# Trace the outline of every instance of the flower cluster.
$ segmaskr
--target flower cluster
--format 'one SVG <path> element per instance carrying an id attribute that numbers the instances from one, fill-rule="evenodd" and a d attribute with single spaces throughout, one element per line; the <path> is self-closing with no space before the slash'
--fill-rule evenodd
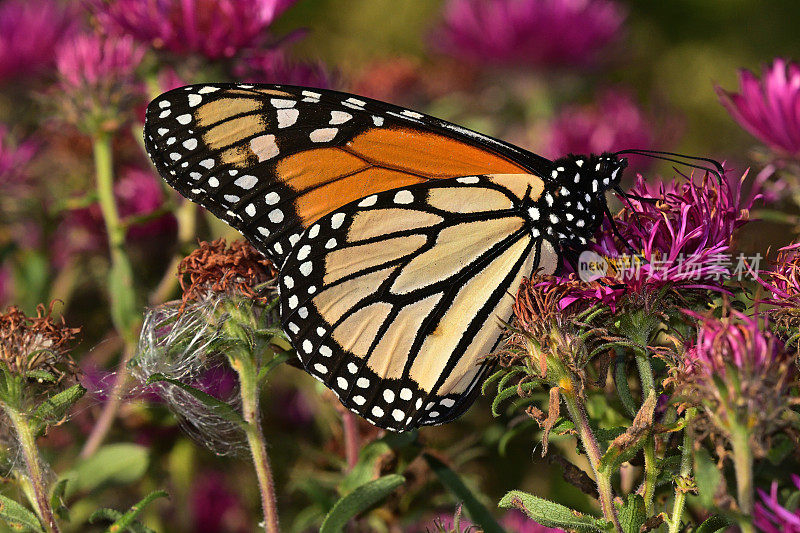
<path id="1" fill-rule="evenodd" d="M 590 64 L 598 59 L 601 53 L 620 37 L 622 24 L 625 18 L 624 9 L 613 0 L 502 0 L 491 2 L 476 0 L 450 0 L 444 8 L 444 21 L 433 37 L 439 49 L 455 57 L 470 62 L 507 66 L 535 67 L 546 66 L 577 66 Z"/>
<path id="2" fill-rule="evenodd" d="M 10 81 L 40 73 L 45 69 L 52 66 L 55 53 L 63 39 L 73 31 L 75 25 L 71 14 L 54 0 L 10 0 L 0 4 L 0 82 Z"/>
<path id="3" fill-rule="evenodd" d="M 773 481 L 769 493 L 761 489 L 757 489 L 762 501 L 755 504 L 754 515 L 754 523 L 759 529 L 765 533 L 800 533 L 800 509 L 795 505 L 793 510 L 788 509 L 780 504 L 778 500 L 778 483 Z M 796 489 L 800 491 L 800 476 L 793 474 L 791 476 L 792 482 Z"/>
<path id="4" fill-rule="evenodd" d="M 608 90 L 601 94 L 594 104 L 587 106 L 568 106 L 562 109 L 549 125 L 546 146 L 546 153 L 555 158 L 568 154 L 581 154 L 598 153 L 634 148 L 650 148 L 653 144 L 652 119 L 643 112 L 630 95 L 623 91 Z"/>
<path id="5" fill-rule="evenodd" d="M 175 54 L 200 54 L 210 59 L 231 58 L 241 50 L 260 46 L 266 39 L 265 31 L 282 12 L 297 0 L 161 0 L 144 2 L 137 0 L 94 0 L 95 13 L 100 24 L 109 34 L 121 36 L 132 36 L 138 41 Z"/>
<path id="6" fill-rule="evenodd" d="M 120 127 L 121 110 L 128 110 L 141 96 L 141 85 L 135 77 L 135 71 L 142 60 L 145 50 L 134 42 L 133 37 L 107 38 L 91 34 L 79 34 L 69 39 L 57 50 L 56 59 L 63 97 L 61 112 L 68 122 L 81 126 L 90 133 L 111 130 Z"/>

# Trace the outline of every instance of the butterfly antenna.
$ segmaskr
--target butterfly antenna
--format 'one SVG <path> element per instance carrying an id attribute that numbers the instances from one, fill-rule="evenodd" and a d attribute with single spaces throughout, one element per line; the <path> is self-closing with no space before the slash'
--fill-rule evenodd
<path id="1" fill-rule="evenodd" d="M 713 174 L 722 182 L 725 171 L 722 165 L 714 159 L 696 156 L 692 156 L 670 152 L 662 151 L 639 149 L 617 151 L 614 155 L 630 154 L 639 155 L 672 162 L 681 165 L 707 171 Z M 712 164 L 715 168 L 685 161 L 683 160 L 688 160 L 701 161 Z"/>

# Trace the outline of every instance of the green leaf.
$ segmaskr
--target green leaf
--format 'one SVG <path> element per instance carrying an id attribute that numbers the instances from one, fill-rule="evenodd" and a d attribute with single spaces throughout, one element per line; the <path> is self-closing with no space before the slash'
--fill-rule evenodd
<path id="1" fill-rule="evenodd" d="M 705 520 L 693 533 L 715 533 L 726 529 L 734 525 L 734 524 L 725 518 L 719 515 L 714 515 Z"/>
<path id="2" fill-rule="evenodd" d="M 39 369 L 34 369 L 26 372 L 25 377 L 29 379 L 33 379 L 38 381 L 42 383 L 46 382 L 51 383 L 58 381 L 56 375 L 51 372 L 45 370 Z M 32 353 L 30 357 L 32 358 L 45 350 L 40 350 Z"/>
<path id="3" fill-rule="evenodd" d="M 124 514 L 108 509 L 101 509 L 94 513 L 89 519 L 90 523 L 95 523 L 102 520 L 113 520 L 113 523 L 107 528 L 106 532 L 115 532 L 127 530 L 135 533 L 146 529 L 135 520 L 146 506 L 158 498 L 168 498 L 167 492 L 162 490 L 158 490 L 152 492 L 133 506 Z"/>
<path id="4" fill-rule="evenodd" d="M 369 443 L 360 449 L 358 460 L 351 470 L 338 486 L 340 493 L 345 495 L 375 478 L 378 470 L 377 464 L 380 459 L 396 449 L 408 446 L 416 440 L 416 432 L 408 432 L 388 434 L 382 438 Z"/>
<path id="5" fill-rule="evenodd" d="M 65 492 L 69 479 L 61 479 L 55 484 L 50 498 L 51 502 L 51 507 L 57 516 L 65 521 L 69 521 L 69 510 L 64 504 Z"/>
<path id="6" fill-rule="evenodd" d="M 722 479 L 722 475 L 716 463 L 710 456 L 708 450 L 701 448 L 695 452 L 695 473 L 694 475 L 698 490 L 697 498 L 698 498 L 702 507 L 709 509 L 713 507 L 713 500 Z"/>
<path id="7" fill-rule="evenodd" d="M 479 501 L 466 486 L 457 474 L 436 458 L 426 453 L 423 457 L 443 485 L 461 502 L 469 517 L 473 521 L 483 528 L 486 533 L 502 533 L 504 531 L 491 514 Z"/>
<path id="8" fill-rule="evenodd" d="M 529 517 L 540 524 L 548 527 L 570 529 L 581 531 L 605 531 L 614 527 L 605 520 L 588 515 L 582 514 L 565 506 L 518 490 L 514 490 L 507 493 L 500 501 L 498 506 L 505 509 L 515 508 L 521 510 Z"/>
<path id="9" fill-rule="evenodd" d="M 154 373 L 148 379 L 146 384 L 151 384 L 157 382 L 166 382 L 176 386 L 188 393 L 223 419 L 236 424 L 242 427 L 246 427 L 247 423 L 239 412 L 238 412 L 230 405 L 203 391 L 182 382 L 176 379 L 170 378 L 160 373 Z"/>
<path id="10" fill-rule="evenodd" d="M 62 478 L 71 480 L 65 492 L 69 497 L 76 493 L 89 492 L 108 485 L 128 485 L 140 479 L 144 474 L 148 465 L 148 452 L 145 447 L 127 443 L 118 443 L 103 446 L 93 455 L 81 462 Z"/>
<path id="11" fill-rule="evenodd" d="M 357 488 L 336 502 L 324 520 L 320 529 L 320 533 L 336 533 L 342 531 L 350 519 L 374 505 L 386 497 L 405 482 L 405 478 L 398 474 L 392 474 L 369 482 Z"/>
<path id="12" fill-rule="evenodd" d="M 647 518 L 645 508 L 644 500 L 642 496 L 638 494 L 629 494 L 626 503 L 620 507 L 618 516 L 622 529 L 624 533 L 639 533 L 642 525 L 644 524 Z"/>
<path id="13" fill-rule="evenodd" d="M 31 531 L 41 532 L 43 529 L 36 515 L 31 511 L 17 502 L 5 496 L 0 495 L 0 517 L 13 529 L 21 531 Z"/>
<path id="14" fill-rule="evenodd" d="M 77 384 L 65 390 L 64 390 L 45 400 L 37 407 L 33 414 L 33 430 L 37 435 L 46 429 L 47 425 L 57 422 L 64 418 L 70 407 L 85 394 L 86 390 L 83 386 Z"/>

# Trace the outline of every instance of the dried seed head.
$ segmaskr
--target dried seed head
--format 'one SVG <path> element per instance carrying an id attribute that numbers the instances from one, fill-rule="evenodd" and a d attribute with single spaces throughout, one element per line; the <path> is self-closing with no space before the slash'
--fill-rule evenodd
<path id="1" fill-rule="evenodd" d="M 211 242 L 201 242 L 199 246 L 181 262 L 178 273 L 183 291 L 183 302 L 201 301 L 214 293 L 238 293 L 255 300 L 259 303 L 266 303 L 272 296 L 261 295 L 261 286 L 275 278 L 277 271 L 273 264 L 247 242 L 242 240 L 235 241 L 228 247 L 224 238 Z"/>
<path id="2" fill-rule="evenodd" d="M 10 373 L 41 382 L 47 382 L 52 385 L 59 385 L 65 380 L 76 377 L 78 371 L 77 366 L 69 354 L 68 344 L 77 336 L 80 328 L 70 328 L 65 325 L 63 318 L 59 321 L 54 320 L 52 316 L 53 302 L 47 308 L 41 303 L 37 308 L 37 317 L 28 317 L 16 306 L 9 308 L 6 313 L 0 315 L 0 359 Z"/>

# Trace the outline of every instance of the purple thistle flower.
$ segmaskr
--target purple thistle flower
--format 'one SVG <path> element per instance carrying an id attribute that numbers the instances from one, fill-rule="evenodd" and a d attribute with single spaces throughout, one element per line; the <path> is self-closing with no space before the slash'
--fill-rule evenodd
<path id="1" fill-rule="evenodd" d="M 600 53 L 619 38 L 626 14 L 622 6 L 611 0 L 498 0 L 491 2 L 480 0 L 449 0 L 444 7 L 444 21 L 433 37 L 435 46 L 442 51 L 467 62 L 507 66 L 582 66 L 591 64 L 600 58 Z"/>
<path id="2" fill-rule="evenodd" d="M 106 85 L 116 85 L 122 83 L 132 83 L 134 79 L 134 72 L 141 61 L 145 50 L 136 46 L 131 37 L 105 38 L 90 34 L 82 34 L 67 40 L 58 51 L 56 56 L 57 66 L 64 88 L 73 90 L 87 87 L 98 87 Z"/>
<path id="3" fill-rule="evenodd" d="M 6 192 L 24 185 L 27 179 L 26 167 L 33 158 L 37 150 L 36 144 L 32 141 L 15 142 L 5 125 L 0 124 L 0 187 Z"/>
<path id="4" fill-rule="evenodd" d="M 550 124 L 546 152 L 553 157 L 561 157 L 566 154 L 602 153 L 632 148 L 650 148 L 653 144 L 654 138 L 650 125 L 653 121 L 640 108 L 628 92 L 607 89 L 594 104 L 586 106 L 571 106 L 564 108 Z"/>
<path id="5" fill-rule="evenodd" d="M 797 370 L 790 354 L 786 352 L 784 344 L 762 324 L 757 316 L 752 317 L 726 307 L 725 317 L 719 318 L 710 313 L 702 315 L 689 311 L 684 313 L 698 320 L 697 338 L 686 350 L 673 370 L 668 382 L 673 384 L 681 397 L 688 402 L 702 407 L 711 424 L 726 441 L 740 428 L 746 427 L 754 455 L 761 458 L 766 452 L 765 438 L 786 425 L 785 414 L 797 401 L 788 392 L 797 382 Z"/>
<path id="6" fill-rule="evenodd" d="M 755 526 L 761 531 L 765 533 L 800 533 L 800 509 L 789 510 L 781 505 L 778 501 L 778 484 L 775 480 L 771 485 L 770 494 L 761 489 L 757 489 L 762 501 L 755 504 L 753 516 Z M 791 478 L 795 487 L 800 491 L 800 476 L 792 474 Z"/>
<path id="7" fill-rule="evenodd" d="M 71 32 L 74 27 L 71 14 L 56 2 L 49 0 L 10 0 L 0 4 L 0 81 L 17 80 L 21 77 L 35 75 L 52 65 L 55 52 L 63 37 Z"/>
<path id="8" fill-rule="evenodd" d="M 674 181 L 668 185 L 661 183 L 652 191 L 641 174 L 630 193 L 646 198 L 657 199 L 657 204 L 630 200 L 636 211 L 626 206 L 614 219 L 620 234 L 645 260 L 622 280 L 629 292 L 652 292 L 668 285 L 685 289 L 705 289 L 721 291 L 724 280 L 731 275 L 731 267 L 726 260 L 736 230 L 749 220 L 749 211 L 758 195 L 742 199 L 741 186 L 747 176 L 746 172 L 738 184 L 732 185 L 727 179 L 720 182 L 716 177 L 706 176 L 700 180 L 693 179 Z M 597 244 L 591 249 L 604 256 L 612 258 L 629 255 L 629 249 L 614 236 L 607 219 L 596 237 Z"/>
<path id="9" fill-rule="evenodd" d="M 99 22 L 109 34 L 133 36 L 137 41 L 180 55 L 200 54 L 210 59 L 231 58 L 243 49 L 256 47 L 262 44 L 265 38 L 265 31 L 281 13 L 296 2 L 296 0 L 140 0 L 91 0 Z"/>
<path id="10" fill-rule="evenodd" d="M 741 127 L 779 153 L 791 156 L 800 156 L 800 65 L 778 58 L 768 67 L 764 67 L 761 81 L 749 70 L 741 69 L 740 74 L 740 93 L 727 92 L 718 86 L 716 89 L 722 104 Z"/>
<path id="11" fill-rule="evenodd" d="M 56 53 L 56 62 L 61 82 L 62 104 L 58 108 L 67 121 L 80 126 L 92 133 L 102 129 L 112 129 L 119 126 L 133 111 L 134 104 L 142 95 L 142 86 L 134 75 L 144 55 L 144 49 L 136 45 L 131 37 L 105 38 L 90 34 L 81 34 L 66 40 Z"/>
<path id="12" fill-rule="evenodd" d="M 164 192 L 161 186 L 160 180 L 149 171 L 137 168 L 129 168 L 123 172 L 121 179 L 115 185 L 114 190 L 119 206 L 119 212 L 122 217 L 131 217 L 148 215 L 158 210 L 164 204 Z M 172 232 L 177 228 L 177 222 L 172 214 L 165 214 L 160 217 L 129 228 L 128 235 L 131 239 L 141 239 Z"/>
<path id="13" fill-rule="evenodd" d="M 614 235 L 609 221 L 605 220 L 587 251 L 594 253 L 597 260 L 608 263 L 605 283 L 580 281 L 574 273 L 544 282 L 569 284 L 569 289 L 561 296 L 560 305 L 562 309 L 579 300 L 588 305 L 605 304 L 613 311 L 630 295 L 653 295 L 666 288 L 673 290 L 703 290 L 724 291 L 723 282 L 733 274 L 728 259 L 735 231 L 748 221 L 752 204 L 761 197 L 754 193 L 744 199 L 741 194 L 741 186 L 747 176 L 746 172 L 740 183 L 732 186 L 727 179 L 721 183 L 714 177 L 707 176 L 700 180 L 682 178 L 666 185 L 662 183 L 651 187 L 640 174 L 630 193 L 644 198 L 658 200 L 653 203 L 630 200 L 635 211 L 626 205 L 613 219 L 622 237 L 637 253 L 639 257 L 632 257 L 629 248 Z M 568 273 L 572 270 L 571 265 L 564 265 Z"/>
<path id="14" fill-rule="evenodd" d="M 335 85 L 334 76 L 325 67 L 322 63 L 301 62 L 290 59 L 284 49 L 274 48 L 275 49 L 258 50 L 246 55 L 233 71 L 236 77 L 242 80 L 257 83 L 272 83 L 289 84 L 322 88 L 329 88 Z"/>

